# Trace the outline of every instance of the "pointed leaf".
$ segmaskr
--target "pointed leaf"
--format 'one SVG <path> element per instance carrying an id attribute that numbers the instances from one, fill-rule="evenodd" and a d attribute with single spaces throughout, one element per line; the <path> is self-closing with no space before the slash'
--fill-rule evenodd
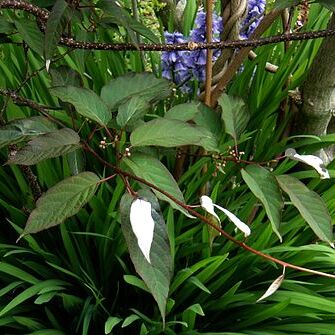
<path id="1" fill-rule="evenodd" d="M 43 43 L 44 37 L 40 30 L 39 29 L 35 21 L 31 21 L 26 19 L 22 19 L 20 20 L 15 20 L 14 23 L 18 31 L 22 38 L 29 47 L 39 55 L 43 55 Z"/>
<path id="2" fill-rule="evenodd" d="M 265 299 L 273 294 L 278 290 L 282 283 L 284 279 L 284 274 L 282 274 L 271 284 L 267 290 L 256 302 L 258 302 Z"/>
<path id="3" fill-rule="evenodd" d="M 91 172 L 84 172 L 75 176 L 67 178 L 57 184 L 48 190 L 36 203 L 36 207 L 29 216 L 26 226 L 23 232 L 22 236 L 40 231 L 62 223 L 65 219 L 75 215 L 93 196 L 98 186 L 100 180 L 97 175 Z"/>
<path id="4" fill-rule="evenodd" d="M 64 0 L 56 0 L 55 4 L 54 4 L 46 24 L 44 43 L 44 56 L 46 60 L 50 60 L 55 52 L 62 33 L 66 23 L 66 20 L 64 20 L 64 14 L 68 6 L 67 2 Z"/>
<path id="5" fill-rule="evenodd" d="M 55 67 L 50 70 L 50 72 L 52 80 L 52 86 L 56 87 L 57 86 L 71 86 L 80 87 L 83 85 L 81 77 L 79 73 L 71 68 L 71 67 L 64 65 L 60 65 L 62 66 Z"/>
<path id="6" fill-rule="evenodd" d="M 325 7 L 331 11 L 335 12 L 335 4 L 334 0 L 316 0 L 318 1 L 314 1 Z"/>
<path id="7" fill-rule="evenodd" d="M 301 155 L 297 153 L 295 149 L 289 148 L 285 151 L 285 156 L 294 160 L 296 160 L 304 163 L 308 165 L 313 167 L 319 174 L 321 179 L 330 179 L 329 171 L 326 168 L 322 159 L 316 156 L 312 155 Z"/>
<path id="8" fill-rule="evenodd" d="M 322 198 L 316 193 L 307 188 L 304 184 L 294 177 L 287 175 L 283 175 L 279 176 L 276 176 L 280 186 L 289 196 L 293 204 L 299 211 L 310 227 L 320 239 L 327 242 L 333 247 L 333 241 L 332 222 L 327 208 Z"/>
<path id="9" fill-rule="evenodd" d="M 279 9 L 284 9 L 286 8 L 295 6 L 300 3 L 301 0 L 276 0 L 275 5 L 274 3 L 274 8 Z"/>
<path id="10" fill-rule="evenodd" d="M 153 32 L 148 28 L 139 22 L 134 18 L 123 8 L 114 0 L 100 0 L 98 6 L 104 10 L 104 12 L 108 14 L 109 21 L 125 28 L 132 42 L 136 45 L 138 41 L 135 32 L 136 32 L 145 37 L 151 41 L 155 43 L 159 43 L 159 40 Z"/>
<path id="11" fill-rule="evenodd" d="M 281 194 L 279 186 L 275 177 L 266 169 L 256 165 L 249 165 L 241 171 L 242 177 L 250 189 L 257 198 L 261 201 L 270 220 L 273 230 L 277 235 L 282 242 L 282 238 L 280 232 L 279 232 L 281 220 L 281 211 L 284 205 Z"/>
<path id="12" fill-rule="evenodd" d="M 168 237 L 165 223 L 160 211 L 158 202 L 154 195 L 149 191 L 139 190 L 138 196 L 151 203 L 151 216 L 155 224 L 153 240 L 150 253 L 151 264 L 149 264 L 138 246 L 136 237 L 132 229 L 130 219 L 130 209 L 134 199 L 131 195 L 126 194 L 122 197 L 120 206 L 121 214 L 121 228 L 127 244 L 131 259 L 137 272 L 143 280 L 147 286 L 157 303 L 163 319 L 165 319 L 165 314 L 170 282 L 172 275 L 172 262 Z M 143 221 L 143 226 L 147 223 Z"/>
<path id="13" fill-rule="evenodd" d="M 116 317 L 110 316 L 105 323 L 105 335 L 106 335 L 110 334 L 114 327 L 122 321 L 122 319 L 118 317 Z"/>
<path id="14" fill-rule="evenodd" d="M 82 149 L 81 148 L 67 154 L 66 157 L 67 162 L 69 166 L 71 173 L 71 175 L 77 175 L 85 170 L 85 155 Z"/>
<path id="15" fill-rule="evenodd" d="M 217 214 L 215 212 L 213 202 L 210 197 L 203 195 L 200 199 L 200 203 L 201 207 L 211 215 L 215 217 L 218 222 L 221 223 L 221 221 Z M 221 227 L 221 224 L 220 225 Z"/>
<path id="16" fill-rule="evenodd" d="M 164 117 L 168 119 L 184 121 L 188 121 L 194 119 L 194 118 L 199 112 L 199 108 L 198 110 L 199 103 L 195 102 L 188 102 L 190 103 L 185 103 L 176 105 L 166 112 Z"/>
<path id="17" fill-rule="evenodd" d="M 137 176 L 142 178 L 167 192 L 184 204 L 185 202 L 182 192 L 181 192 L 177 183 L 167 168 L 157 159 L 151 156 L 143 154 L 135 153 L 128 158 L 124 158 L 123 161 L 133 172 Z M 190 216 L 187 211 L 178 205 L 173 201 L 164 195 L 154 189 L 152 190 L 156 195 L 159 199 L 169 202 L 172 207 L 179 210 L 186 215 Z"/>
<path id="18" fill-rule="evenodd" d="M 34 137 L 51 132 L 57 130 L 57 128 L 55 124 L 46 118 L 41 116 L 36 116 L 34 117 L 14 120 L 4 127 L 0 128 L 0 148 L 9 145 L 15 144 L 20 142 L 29 140 Z"/>
<path id="19" fill-rule="evenodd" d="M 117 115 L 116 120 L 118 124 L 121 128 L 123 128 L 127 125 L 131 125 L 135 123 L 137 121 L 143 118 L 149 108 L 149 103 L 139 96 L 134 96 L 119 106 Z"/>
<path id="20" fill-rule="evenodd" d="M 230 96 L 226 94 L 222 94 L 219 99 L 218 102 L 222 109 L 221 116 L 224 122 L 225 126 L 225 131 L 233 137 L 236 143 L 239 138 L 241 134 L 245 129 L 249 120 L 250 116 L 245 105 L 245 104 L 241 98 L 237 97 Z"/>
<path id="21" fill-rule="evenodd" d="M 77 112 L 83 116 L 87 118 L 97 122 L 101 125 L 106 126 L 111 119 L 112 115 L 107 106 L 100 98 L 96 93 L 91 90 L 85 88 L 81 88 L 72 86 L 67 86 L 63 87 L 57 87 L 50 89 L 51 93 L 59 98 L 63 101 L 73 104 Z"/>
<path id="22" fill-rule="evenodd" d="M 137 239 L 138 246 L 142 252 L 148 262 L 151 263 L 150 256 L 151 245 L 153 240 L 154 228 L 155 224 L 151 216 L 151 203 L 142 199 L 138 198 L 133 201 L 130 208 L 130 220 L 132 229 Z"/>
<path id="23" fill-rule="evenodd" d="M 147 102 L 153 103 L 168 97 L 171 93 L 170 83 L 165 79 L 156 78 L 153 73 L 145 72 L 143 73 L 130 73 L 112 80 L 102 88 L 101 97 L 112 110 L 116 110 L 119 106 L 127 101 L 130 97 L 138 96 Z"/>
<path id="24" fill-rule="evenodd" d="M 245 237 L 248 237 L 251 233 L 250 227 L 242 221 L 234 214 L 228 210 L 218 205 L 214 204 L 213 205 L 220 210 L 228 217 L 231 222 L 233 222 L 236 227 L 244 233 Z"/>
<path id="25" fill-rule="evenodd" d="M 7 164 L 33 165 L 43 160 L 60 156 L 75 150 L 80 147 L 80 139 L 77 133 L 71 129 L 67 128 L 63 128 L 53 132 L 38 136 L 32 140 L 25 146 L 15 152 L 11 152 L 8 160 Z"/>
<path id="26" fill-rule="evenodd" d="M 187 145 L 198 145 L 209 151 L 217 151 L 217 143 L 213 134 L 208 130 L 202 127 L 190 124 L 182 121 L 159 118 L 145 123 L 134 130 L 131 134 L 130 139 L 132 146 L 141 146 L 154 145 L 166 147 L 173 147 Z"/>

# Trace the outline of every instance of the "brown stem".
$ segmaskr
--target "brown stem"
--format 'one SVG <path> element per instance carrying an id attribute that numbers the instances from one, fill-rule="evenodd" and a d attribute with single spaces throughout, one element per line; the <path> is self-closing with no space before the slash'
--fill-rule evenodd
<path id="1" fill-rule="evenodd" d="M 34 101 L 20 96 L 14 91 L 9 90 L 0 88 L 0 95 L 5 96 L 11 98 L 14 103 L 18 105 L 21 105 L 29 107 L 35 110 L 36 110 L 47 118 L 51 120 L 64 128 L 64 124 L 62 123 L 57 119 L 50 115 L 47 111 L 47 109 L 55 109 L 55 107 L 50 107 L 39 104 Z"/>
<path id="2" fill-rule="evenodd" d="M 212 66 L 213 50 L 211 49 L 207 50 L 206 57 L 206 70 L 205 91 L 205 104 L 209 106 L 210 106 L 211 93 L 212 73 Z M 212 35 L 213 15 L 212 10 L 213 12 L 213 7 L 212 0 L 207 0 L 206 5 L 207 6 L 206 11 L 206 39 L 207 43 L 211 43 L 212 41 Z"/>
<path id="3" fill-rule="evenodd" d="M 225 88 L 226 86 L 236 73 L 239 68 L 244 60 L 248 55 L 249 51 L 252 49 L 250 46 L 239 51 L 235 57 L 233 58 L 226 71 L 221 78 L 213 91 L 212 95 L 211 104 L 213 108 L 217 105 L 217 101 L 219 97 Z M 279 15 L 283 11 L 273 10 L 263 18 L 263 19 L 251 36 L 249 41 L 251 42 L 262 35 L 270 26 Z M 284 34 L 284 36 L 288 36 L 288 34 Z"/>
<path id="4" fill-rule="evenodd" d="M 154 189 L 167 197 L 186 210 L 192 215 L 196 217 L 217 231 L 223 236 L 237 245 L 250 252 L 256 255 L 285 267 L 287 267 L 299 271 L 305 272 L 335 279 L 335 275 L 330 274 L 306 268 L 302 267 L 289 263 L 285 262 L 281 260 L 264 253 L 249 246 L 243 242 L 236 239 L 226 232 L 219 227 L 214 224 L 204 216 L 200 214 L 191 207 L 180 201 L 167 192 L 163 190 L 151 183 L 145 180 L 130 173 L 126 172 L 110 163 L 106 161 L 101 157 L 86 143 L 84 143 L 84 147 L 86 151 L 90 152 L 93 156 L 106 166 L 107 166 L 114 170 L 118 174 L 124 177 L 127 177 L 146 185 L 151 188 Z"/>

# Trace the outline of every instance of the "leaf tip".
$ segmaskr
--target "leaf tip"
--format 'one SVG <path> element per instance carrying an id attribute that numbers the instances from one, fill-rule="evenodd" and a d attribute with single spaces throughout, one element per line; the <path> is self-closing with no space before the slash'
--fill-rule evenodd
<path id="1" fill-rule="evenodd" d="M 46 71 L 49 72 L 50 64 L 51 64 L 51 60 L 49 59 L 47 59 L 45 63 Z"/>

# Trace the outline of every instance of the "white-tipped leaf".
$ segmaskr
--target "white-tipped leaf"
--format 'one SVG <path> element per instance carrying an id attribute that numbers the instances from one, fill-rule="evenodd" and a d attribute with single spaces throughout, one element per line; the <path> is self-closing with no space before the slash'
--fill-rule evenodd
<path id="1" fill-rule="evenodd" d="M 145 257 L 149 263 L 151 263 L 150 256 L 150 251 L 154 233 L 154 227 L 155 223 L 151 215 L 151 203 L 141 199 L 136 199 L 132 204 L 130 210 L 130 220 L 132 229 L 137 239 L 139 247 Z"/>
<path id="2" fill-rule="evenodd" d="M 48 71 L 49 73 L 50 63 L 51 65 L 51 60 L 49 59 L 47 59 L 45 63 L 47 73 Z"/>
<path id="3" fill-rule="evenodd" d="M 212 205 L 214 206 L 220 210 L 234 223 L 236 227 L 244 233 L 245 237 L 248 237 L 251 233 L 251 231 L 248 225 L 243 222 L 236 216 L 232 213 L 226 209 L 218 205 L 214 204 Z"/>
<path id="4" fill-rule="evenodd" d="M 200 204 L 203 209 L 207 212 L 212 215 L 217 219 L 219 223 L 221 222 L 218 216 L 215 212 L 214 210 L 214 206 L 213 202 L 210 197 L 204 195 L 200 197 Z"/>
<path id="5" fill-rule="evenodd" d="M 278 290 L 282 283 L 284 279 L 284 273 L 278 277 L 269 287 L 267 290 L 257 301 L 258 302 L 265 299 L 270 296 Z"/>
<path id="6" fill-rule="evenodd" d="M 324 163 L 321 158 L 318 157 L 313 155 L 301 155 L 296 152 L 295 149 L 289 148 L 285 151 L 285 156 L 294 160 L 296 160 L 304 163 L 314 168 L 319 174 L 321 179 L 329 179 L 330 177 L 329 173 L 324 164 Z"/>

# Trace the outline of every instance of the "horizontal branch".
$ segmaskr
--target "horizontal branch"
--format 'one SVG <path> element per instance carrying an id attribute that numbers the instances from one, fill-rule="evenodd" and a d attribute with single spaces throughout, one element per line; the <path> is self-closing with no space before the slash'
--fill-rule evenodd
<path id="1" fill-rule="evenodd" d="M 59 125 L 63 127 L 64 125 L 58 120 L 50 115 L 47 110 L 50 109 L 55 109 L 54 107 L 50 107 L 36 103 L 35 101 L 25 98 L 19 95 L 14 91 L 12 90 L 4 89 L 0 88 L 0 94 L 1 96 L 5 96 L 11 98 L 13 102 L 17 105 L 29 107 L 37 111 L 46 117 L 55 122 Z"/>
<path id="2" fill-rule="evenodd" d="M 190 51 L 206 49 L 222 49 L 229 48 L 238 49 L 250 47 L 257 47 L 263 45 L 292 41 L 314 39 L 335 35 L 335 29 L 328 29 L 330 30 L 311 31 L 277 35 L 263 38 L 248 40 L 236 40 L 206 43 L 193 42 L 170 44 L 149 44 L 141 43 L 137 45 L 129 43 L 118 43 L 90 42 L 80 41 L 66 37 L 61 37 L 60 44 L 68 47 L 74 49 L 101 50 L 120 51 L 134 50 L 149 51 L 181 51 L 186 50 Z M 24 1 L 10 0 L 4 0 L 0 2 L 0 8 L 17 9 L 23 10 L 35 16 L 44 23 L 48 20 L 49 12 L 41 8 Z"/>

